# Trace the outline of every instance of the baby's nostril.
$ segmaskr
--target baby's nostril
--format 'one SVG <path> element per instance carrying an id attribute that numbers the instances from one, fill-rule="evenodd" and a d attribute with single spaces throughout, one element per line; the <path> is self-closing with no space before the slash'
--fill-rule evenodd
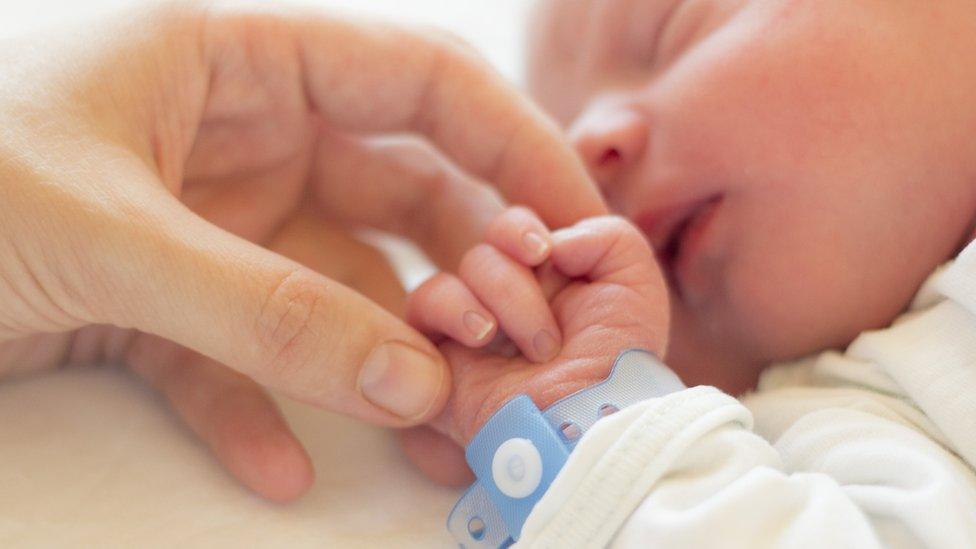
<path id="1" fill-rule="evenodd" d="M 598 162 L 599 166 L 604 167 L 618 162 L 622 159 L 622 154 L 619 149 L 615 147 L 611 147 L 604 151 Z"/>

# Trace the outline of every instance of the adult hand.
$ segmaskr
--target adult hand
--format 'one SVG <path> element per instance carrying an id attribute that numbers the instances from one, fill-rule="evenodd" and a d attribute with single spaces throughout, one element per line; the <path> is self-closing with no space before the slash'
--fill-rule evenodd
<path id="1" fill-rule="evenodd" d="M 44 368 L 107 357 L 125 363 L 165 393 L 176 410 L 233 474 L 265 497 L 286 501 L 303 493 L 313 479 L 308 457 L 256 382 L 297 399 L 381 425 L 408 426 L 439 415 L 451 384 L 443 358 L 428 340 L 369 299 L 317 271 L 329 254 L 308 244 L 315 234 L 281 235 L 303 219 L 333 218 L 403 232 L 446 264 L 456 260 L 496 211 L 480 215 L 484 181 L 511 200 L 533 206 L 547 223 L 557 227 L 604 210 L 581 165 L 554 126 L 465 47 L 439 33 L 412 32 L 379 23 L 337 18 L 317 13 L 249 12 L 234 9 L 167 6 L 0 46 L 0 359 L 0 367 Z M 363 135 L 419 133 L 432 143 L 438 162 L 416 166 Z"/>

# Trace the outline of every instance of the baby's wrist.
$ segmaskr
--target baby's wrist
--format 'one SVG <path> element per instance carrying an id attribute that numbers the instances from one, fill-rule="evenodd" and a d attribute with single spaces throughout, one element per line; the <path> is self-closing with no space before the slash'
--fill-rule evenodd
<path id="1" fill-rule="evenodd" d="M 547 367 L 545 374 L 537 374 L 529 376 L 522 382 L 509 387 L 498 388 L 490 394 L 476 402 L 461 405 L 461 414 L 455 416 L 471 418 L 469 422 L 460 426 L 461 440 L 467 445 L 490 419 L 495 414 L 510 401 L 522 395 L 528 396 L 540 410 L 545 410 L 560 400 L 606 381 L 613 368 L 614 360 L 605 358 L 576 365 L 533 366 L 539 368 Z"/>
<path id="2" fill-rule="evenodd" d="M 564 397 L 543 409 L 524 394 L 509 400 L 480 429 L 466 448 L 466 460 L 479 479 L 457 504 L 449 517 L 448 527 L 463 547 L 475 542 L 488 542 L 492 547 L 505 546 L 506 539 L 517 540 L 528 514 L 550 485 L 583 435 L 602 418 L 641 401 L 681 390 L 684 386 L 674 373 L 649 352 L 641 350 L 628 350 L 619 355 L 608 378 L 599 383 Z"/>

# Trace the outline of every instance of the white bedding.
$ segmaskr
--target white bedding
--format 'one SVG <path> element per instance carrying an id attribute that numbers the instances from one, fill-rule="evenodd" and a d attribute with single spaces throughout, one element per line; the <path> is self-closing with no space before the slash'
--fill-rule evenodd
<path id="1" fill-rule="evenodd" d="M 303 500 L 291 505 L 270 504 L 254 496 L 236 484 L 166 408 L 160 399 L 127 373 L 108 369 L 78 369 L 0 384 L 0 546 L 319 547 L 411 547 L 454 546 L 444 529 L 444 518 L 459 493 L 429 484 L 406 464 L 388 433 L 291 402 L 281 402 L 288 420 L 311 453 L 318 476 L 316 484 Z M 472 2 L 373 0 L 329 0 L 316 3 L 384 13 L 400 20 L 430 22 L 450 27 L 479 47 L 510 77 L 519 73 L 519 38 L 528 0 L 499 0 Z M 64 0 L 0 1 L 0 37 L 55 20 L 70 20 L 80 12 L 130 1 L 70 2 Z"/>
<path id="2" fill-rule="evenodd" d="M 104 370 L 77 370 L 0 385 L 0 546 L 198 547 L 423 547 L 452 545 L 444 530 L 444 519 L 456 496 L 456 491 L 432 486 L 405 463 L 389 433 L 290 402 L 282 402 L 287 417 L 312 456 L 318 476 L 315 486 L 301 501 L 288 505 L 272 504 L 258 498 L 236 484 L 165 407 L 163 401 L 123 371 Z"/>

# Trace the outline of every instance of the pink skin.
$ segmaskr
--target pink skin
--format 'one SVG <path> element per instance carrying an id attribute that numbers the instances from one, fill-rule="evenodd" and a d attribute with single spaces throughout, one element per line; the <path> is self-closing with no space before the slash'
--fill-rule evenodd
<path id="1" fill-rule="evenodd" d="M 559 328 L 548 306 L 546 298 L 531 269 L 492 246 L 483 244 L 472 249 L 461 262 L 459 274 L 477 298 L 483 302 L 498 319 L 505 333 L 529 359 L 535 362 L 542 362 L 550 359 L 558 353 L 560 342 Z"/>
<path id="2" fill-rule="evenodd" d="M 645 348 L 663 355 L 667 342 L 668 311 L 665 285 L 650 248 L 637 228 L 618 217 L 595 217 L 550 234 L 532 213 L 519 207 L 502 214 L 487 230 L 487 241 L 467 252 L 457 277 L 442 274 L 431 279 L 410 296 L 407 316 L 419 330 L 436 339 L 446 334 L 463 334 L 438 346 L 452 367 L 452 395 L 443 414 L 428 427 L 405 431 L 402 436 L 407 455 L 434 480 L 457 485 L 471 480 L 460 449 L 495 410 L 515 394 L 526 393 L 541 407 L 606 377 L 616 353 L 625 348 Z M 497 354 L 486 337 L 471 345 L 463 313 L 491 311 L 506 333 L 518 346 L 515 356 Z M 540 256 L 521 262 L 515 257 L 527 255 L 519 246 L 527 226 L 551 243 L 547 262 L 539 265 Z M 553 356 L 541 356 L 529 342 L 541 330 L 550 330 L 561 338 L 561 346 Z M 515 314 L 522 322 L 507 321 L 505 315 Z"/>
<path id="3" fill-rule="evenodd" d="M 517 207 L 506 211 L 488 227 L 486 237 L 487 243 L 471 249 L 461 261 L 458 277 L 442 272 L 429 279 L 410 296 L 407 311 L 408 322 L 435 340 L 441 334 L 471 347 L 481 347 L 491 342 L 498 324 L 526 357 L 536 362 L 551 360 L 559 351 L 561 335 L 544 293 L 531 269 L 548 259 L 552 246 L 548 229 L 529 209 Z"/>
<path id="4" fill-rule="evenodd" d="M 713 384 L 735 394 L 753 387 L 761 370 L 771 362 L 845 345 L 861 331 L 886 326 L 902 311 L 925 277 L 972 238 L 976 205 L 976 98 L 976 65 L 964 61 L 976 55 L 976 35 L 970 31 L 976 4 L 961 0 L 941 2 L 852 2 L 845 0 L 552 0 L 541 3 L 533 34 L 529 81 L 536 97 L 566 125 L 614 211 L 637 222 L 654 246 L 670 283 L 673 325 L 668 363 L 690 384 Z"/>

